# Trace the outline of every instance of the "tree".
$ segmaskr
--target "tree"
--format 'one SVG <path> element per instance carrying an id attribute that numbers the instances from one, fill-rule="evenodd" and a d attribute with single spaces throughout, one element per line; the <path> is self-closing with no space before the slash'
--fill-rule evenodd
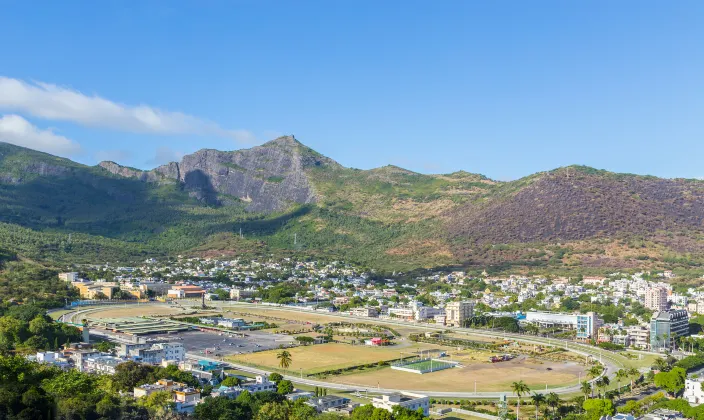
<path id="1" fill-rule="evenodd" d="M 634 376 L 636 378 L 640 377 L 640 372 L 635 368 L 631 368 L 627 370 L 627 375 L 629 378 L 631 382 L 631 390 L 633 387 L 633 380 Z"/>
<path id="2" fill-rule="evenodd" d="M 603 368 L 602 366 L 597 364 L 598 365 L 594 365 L 589 369 L 588 374 L 590 377 L 595 378 L 601 375 Z"/>
<path id="3" fill-rule="evenodd" d="M 279 361 L 279 366 L 283 369 L 287 369 L 291 366 L 292 362 L 292 357 L 290 353 L 286 350 L 282 350 L 277 354 L 277 358 Z"/>
<path id="4" fill-rule="evenodd" d="M 228 387 L 232 387 L 237 386 L 241 384 L 241 379 L 235 376 L 227 376 L 221 383 L 220 385 Z"/>
<path id="5" fill-rule="evenodd" d="M 536 420 L 538 420 L 538 414 L 540 406 L 540 405 L 544 403 L 546 399 L 544 394 L 540 393 L 534 393 L 531 397 L 532 402 L 535 406 L 536 412 Z"/>
<path id="6" fill-rule="evenodd" d="M 654 379 L 655 385 L 665 390 L 674 397 L 684 388 L 686 375 L 685 369 L 678 367 L 674 367 L 670 372 L 661 372 L 655 375 Z"/>
<path id="7" fill-rule="evenodd" d="M 199 420 L 221 419 L 244 420 L 248 420 L 253 418 L 252 411 L 249 404 L 244 403 L 238 399 L 232 400 L 226 397 L 206 397 L 195 408 L 194 413 L 194 417 Z"/>
<path id="8" fill-rule="evenodd" d="M 547 405 L 553 408 L 553 416 L 556 412 L 557 407 L 559 407 L 561 401 L 559 396 L 558 394 L 554 392 L 550 392 L 546 397 L 546 401 Z"/>
<path id="9" fill-rule="evenodd" d="M 135 386 L 149 382 L 155 381 L 154 374 L 155 369 L 151 366 L 138 363 L 131 361 L 119 364 L 116 368 L 116 372 L 113 376 L 113 381 L 119 390 L 126 391 L 132 391 Z"/>
<path id="10" fill-rule="evenodd" d="M 586 381 L 583 381 L 580 387 L 580 391 L 585 395 L 585 399 L 589 397 L 592 391 L 592 387 L 590 383 Z"/>
<path id="11" fill-rule="evenodd" d="M 283 378 L 284 377 L 280 374 L 278 373 L 271 373 L 268 378 L 270 381 L 274 382 L 278 382 L 282 380 Z"/>
<path id="12" fill-rule="evenodd" d="M 617 385 L 620 390 L 620 386 L 621 380 L 627 378 L 628 374 L 626 370 L 624 369 L 619 369 L 616 373 L 615 378 L 616 376 L 617 384 Z"/>
<path id="13" fill-rule="evenodd" d="M 138 400 L 138 404 L 148 409 L 150 413 L 154 414 L 159 413 L 166 411 L 172 410 L 175 405 L 170 391 L 155 391 L 149 395 L 141 398 Z"/>
<path id="14" fill-rule="evenodd" d="M 315 340 L 313 337 L 305 336 L 298 336 L 294 339 L 305 346 L 312 344 L 316 341 Z"/>
<path id="15" fill-rule="evenodd" d="M 257 420 L 287 420 L 289 413 L 288 406 L 284 403 L 270 402 L 266 403 L 260 407 L 255 418 Z"/>
<path id="16" fill-rule="evenodd" d="M 612 401 L 607 399 L 586 399 L 583 404 L 583 409 L 585 410 L 587 419 L 592 420 L 599 420 L 603 416 L 610 415 L 614 414 L 614 409 Z"/>
<path id="17" fill-rule="evenodd" d="M 297 399 L 292 405 L 290 409 L 289 420 L 309 420 L 314 418 L 318 415 L 316 409 L 309 405 L 304 403 L 306 402 L 302 399 Z"/>
<path id="18" fill-rule="evenodd" d="M 350 420 L 369 420 L 373 413 L 375 408 L 370 403 L 365 405 L 361 405 L 355 408 L 352 412 L 350 416 Z"/>
<path id="19" fill-rule="evenodd" d="M 530 390 L 528 386 L 521 380 L 522 381 L 514 382 L 512 384 L 512 389 L 515 394 L 516 394 L 518 399 L 517 404 L 517 418 L 521 417 L 520 416 L 520 410 L 521 396 L 526 393 L 530 392 Z"/>
<path id="20" fill-rule="evenodd" d="M 283 380 L 278 382 L 277 387 L 277 392 L 280 394 L 285 395 L 290 393 L 294 391 L 294 387 L 291 381 L 287 380 Z"/>

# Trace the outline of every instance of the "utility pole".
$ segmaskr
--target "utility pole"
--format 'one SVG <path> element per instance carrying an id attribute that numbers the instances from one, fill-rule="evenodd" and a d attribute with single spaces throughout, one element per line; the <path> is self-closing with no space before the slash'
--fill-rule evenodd
<path id="1" fill-rule="evenodd" d="M 240 226 L 239 233 L 240 238 L 244 237 L 243 236 L 242 233 L 242 229 Z"/>
<path id="2" fill-rule="evenodd" d="M 298 244 L 297 243 L 297 233 L 294 233 L 294 245 Z"/>

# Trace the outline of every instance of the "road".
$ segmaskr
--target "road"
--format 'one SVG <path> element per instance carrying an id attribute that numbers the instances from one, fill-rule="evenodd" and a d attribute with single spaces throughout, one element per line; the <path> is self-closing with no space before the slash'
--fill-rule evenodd
<path id="1" fill-rule="evenodd" d="M 386 325 L 410 327 L 432 331 L 443 331 L 450 330 L 457 333 L 501 339 L 508 338 L 527 343 L 562 347 L 586 357 L 591 357 L 601 362 L 605 367 L 603 375 L 607 375 L 613 382 L 617 370 L 626 367 L 616 354 L 588 345 L 565 340 L 545 337 L 529 336 L 513 333 L 499 333 L 467 328 L 425 325 L 386 319 L 356 317 L 346 314 L 324 312 L 322 315 L 347 319 L 359 322 L 373 322 L 379 324 Z M 376 393 L 413 392 L 420 393 L 433 397 L 462 398 L 498 398 L 502 395 L 511 394 L 510 390 L 499 392 L 470 392 L 411 390 L 382 388 L 372 388 L 354 385 L 340 384 L 304 378 L 294 375 L 285 375 L 285 378 L 297 384 L 322 387 L 352 392 L 359 391 L 372 391 Z M 208 305 L 223 308 L 255 308 L 276 311 L 310 313 L 322 313 L 288 307 L 267 306 L 234 302 L 212 302 Z M 112 308 L 108 306 L 84 308 L 63 316 L 64 322 L 78 322 L 93 312 Z M 269 371 L 229 362 L 224 362 L 228 367 L 259 375 L 269 375 Z M 559 394 L 571 394 L 580 392 L 580 383 L 548 390 Z M 222 360 L 206 358 L 201 354 L 187 353 L 187 357 L 198 359 L 222 362 Z M 161 303 L 145 303 L 142 305 L 164 305 Z M 599 378 L 592 378 L 590 382 L 595 382 Z"/>

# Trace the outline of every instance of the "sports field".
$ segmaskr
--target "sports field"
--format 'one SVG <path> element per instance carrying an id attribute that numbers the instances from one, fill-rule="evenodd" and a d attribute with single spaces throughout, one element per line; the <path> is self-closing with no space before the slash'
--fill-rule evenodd
<path id="1" fill-rule="evenodd" d="M 353 366 L 369 364 L 375 364 L 381 361 L 388 361 L 416 355 L 415 351 L 426 350 L 430 348 L 436 348 L 436 346 L 421 344 L 400 348 L 395 346 L 381 347 L 375 347 L 360 345 L 351 345 L 335 343 L 296 347 L 289 349 L 293 361 L 289 370 L 299 372 L 301 368 L 304 374 L 312 374 L 330 370 L 342 369 Z M 277 349 L 249 354 L 235 355 L 226 359 L 232 362 L 258 366 L 271 369 L 278 369 Z"/>
<path id="2" fill-rule="evenodd" d="M 575 363 L 553 362 L 543 362 L 524 357 L 520 357 L 509 362 L 495 363 L 475 363 L 422 375 L 386 368 L 374 371 L 364 372 L 328 378 L 331 382 L 364 386 L 409 390 L 435 390 L 440 391 L 450 389 L 463 392 L 473 392 L 475 380 L 477 384 L 477 391 L 502 391 L 510 389 L 513 381 L 522 380 L 533 390 L 544 392 L 545 388 L 556 387 L 578 383 L 580 371 L 583 378 L 587 377 L 583 367 Z"/>
<path id="3" fill-rule="evenodd" d="M 445 369 L 451 368 L 455 366 L 455 364 L 436 360 L 423 360 L 404 364 L 393 365 L 395 366 L 413 370 L 420 372 L 429 373 Z"/>

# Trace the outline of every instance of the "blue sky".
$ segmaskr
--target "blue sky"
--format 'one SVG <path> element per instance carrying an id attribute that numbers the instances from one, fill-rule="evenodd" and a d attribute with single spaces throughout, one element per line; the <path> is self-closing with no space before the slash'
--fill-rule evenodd
<path id="1" fill-rule="evenodd" d="M 231 150 L 260 144 L 281 133 L 293 133 L 300 141 L 345 165 L 364 169 L 393 164 L 426 173 L 446 173 L 461 169 L 505 180 L 574 163 L 611 170 L 671 177 L 702 177 L 704 149 L 704 25 L 704 3 L 697 1 L 391 1 L 177 1 L 31 2 L 4 0 L 0 17 L 0 140 L 34 146 L 90 164 L 105 158 L 146 169 L 204 147 Z"/>

